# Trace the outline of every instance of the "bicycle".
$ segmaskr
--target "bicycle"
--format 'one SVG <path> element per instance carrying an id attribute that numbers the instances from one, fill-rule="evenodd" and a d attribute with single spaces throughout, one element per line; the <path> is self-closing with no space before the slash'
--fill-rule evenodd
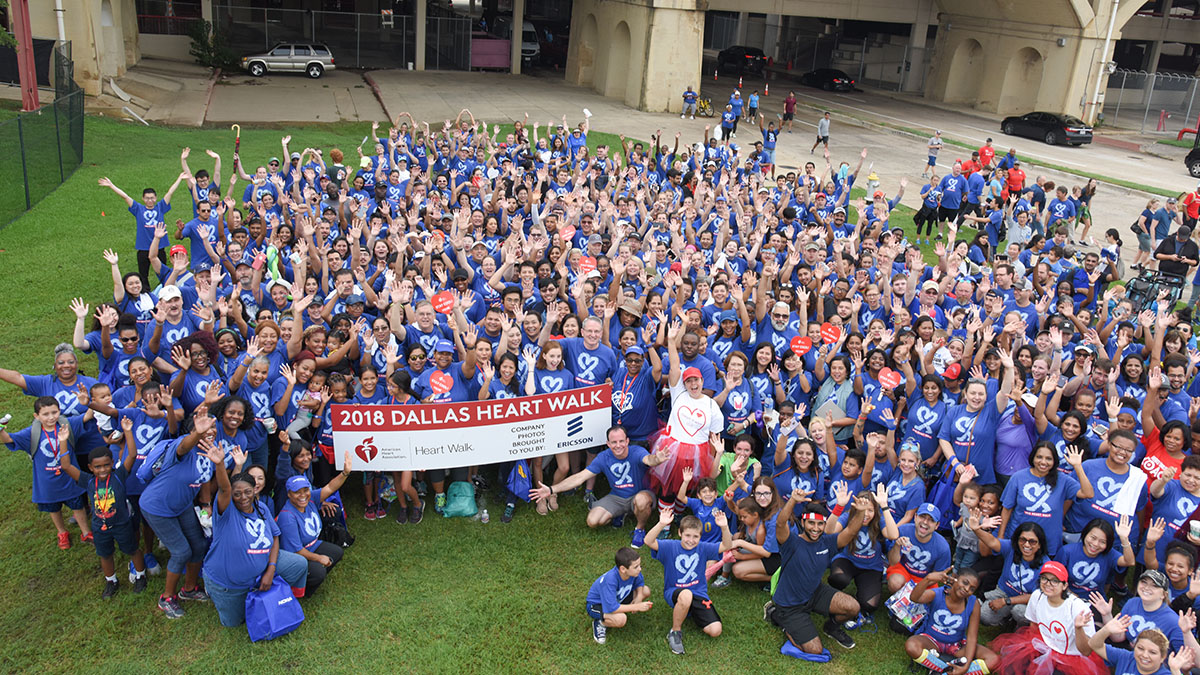
<path id="1" fill-rule="evenodd" d="M 714 117 L 715 113 L 711 98 L 706 97 L 702 97 L 697 100 L 697 113 L 703 116 L 710 117 Z"/>

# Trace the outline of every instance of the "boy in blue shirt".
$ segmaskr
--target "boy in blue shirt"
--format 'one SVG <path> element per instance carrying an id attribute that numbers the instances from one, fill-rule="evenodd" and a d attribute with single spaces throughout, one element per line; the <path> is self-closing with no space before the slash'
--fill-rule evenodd
<path id="1" fill-rule="evenodd" d="M 593 639 L 599 644 L 606 644 L 607 628 L 620 628 L 626 625 L 629 613 L 650 611 L 653 603 L 647 600 L 651 590 L 645 585 L 640 554 L 632 547 L 621 547 L 615 555 L 615 566 L 600 576 L 590 587 L 586 600 L 586 613 L 593 621 Z"/>
<path id="2" fill-rule="evenodd" d="M 710 637 L 718 637 L 722 631 L 721 620 L 707 593 L 707 580 L 705 574 L 705 561 L 719 559 L 723 552 L 732 548 L 733 542 L 725 513 L 717 510 L 713 517 L 722 534 L 721 543 L 701 542 L 702 524 L 695 516 L 684 516 L 680 526 L 680 540 L 657 540 L 658 535 L 675 519 L 673 507 L 660 511 L 658 523 L 647 533 L 646 544 L 664 567 L 664 597 L 672 608 L 672 627 L 667 636 L 668 645 L 674 654 L 683 655 L 682 622 L 687 616 Z"/>
<path id="3" fill-rule="evenodd" d="M 124 459 L 114 469 L 111 451 L 106 447 L 98 447 L 89 452 L 88 461 L 90 475 L 84 474 L 70 460 L 69 427 L 63 426 L 59 430 L 60 463 L 63 471 L 81 487 L 87 490 L 92 507 L 92 525 L 96 553 L 100 557 L 102 570 L 105 577 L 105 586 L 101 598 L 108 599 L 117 593 L 118 585 L 113 555 L 115 546 L 132 559 L 134 570 L 129 576 L 135 593 L 144 592 L 147 582 L 144 554 L 137 545 L 137 536 L 130 514 L 126 498 L 125 482 L 137 456 L 132 419 L 125 416 L 121 422 L 126 451 Z"/>

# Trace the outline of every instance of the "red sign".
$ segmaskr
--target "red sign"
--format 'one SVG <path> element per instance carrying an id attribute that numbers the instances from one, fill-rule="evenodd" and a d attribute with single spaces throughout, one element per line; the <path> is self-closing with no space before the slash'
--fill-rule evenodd
<path id="1" fill-rule="evenodd" d="M 813 344 L 811 339 L 805 336 L 798 336 L 793 338 L 790 344 L 790 349 L 798 356 L 802 356 L 812 349 Z"/>
<path id="2" fill-rule="evenodd" d="M 445 372 L 441 371 L 435 371 L 430 378 L 430 386 L 434 393 L 440 394 L 448 392 L 452 389 L 454 382 L 452 376 Z"/>
<path id="3" fill-rule="evenodd" d="M 450 291 L 446 290 L 434 295 L 431 300 L 436 312 L 449 315 L 453 310 L 455 301 L 453 295 Z"/>
<path id="4" fill-rule="evenodd" d="M 579 261 L 579 268 L 581 273 L 585 275 L 596 269 L 597 263 L 596 258 L 589 256 L 584 256 Z"/>
<path id="5" fill-rule="evenodd" d="M 881 385 L 888 389 L 894 389 L 900 385 L 903 379 L 902 374 L 885 366 L 880 372 L 878 378 Z"/>
<path id="6" fill-rule="evenodd" d="M 558 233 L 563 243 L 573 245 L 573 239 L 577 229 L 571 225 L 565 225 L 558 230 Z"/>
<path id="7" fill-rule="evenodd" d="M 828 322 L 822 324 L 820 332 L 824 343 L 828 344 L 832 344 L 838 341 L 841 335 L 841 329 L 838 327 Z"/>

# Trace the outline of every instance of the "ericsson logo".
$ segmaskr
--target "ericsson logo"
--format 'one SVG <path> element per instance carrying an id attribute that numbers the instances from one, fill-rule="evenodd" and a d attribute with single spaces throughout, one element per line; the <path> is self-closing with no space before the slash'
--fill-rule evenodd
<path id="1" fill-rule="evenodd" d="M 567 420 L 567 433 L 568 437 L 575 436 L 583 430 L 583 416 L 577 416 Z"/>

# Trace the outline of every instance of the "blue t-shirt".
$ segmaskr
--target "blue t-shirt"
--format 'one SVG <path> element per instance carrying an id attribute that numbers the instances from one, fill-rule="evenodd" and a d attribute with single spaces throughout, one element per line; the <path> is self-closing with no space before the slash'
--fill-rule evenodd
<path id="1" fill-rule="evenodd" d="M 574 374 L 576 383 L 574 387 L 585 387 L 603 383 L 614 375 L 617 368 L 617 361 L 615 353 L 612 348 L 602 343 L 595 349 L 589 351 L 584 345 L 583 338 L 564 338 L 558 342 L 563 346 L 565 366 Z"/>
<path id="2" fill-rule="evenodd" d="M 473 378 L 464 377 L 461 362 L 454 362 L 444 371 L 434 368 L 427 368 L 413 384 L 414 391 L 422 401 L 431 396 L 433 397 L 430 403 L 437 403 L 460 402 L 470 400 L 469 392 Z M 435 373 L 442 373 L 450 376 L 452 383 L 448 391 L 440 393 L 435 392 L 431 384 L 431 379 Z"/>
<path id="3" fill-rule="evenodd" d="M 882 571 L 886 568 L 885 548 L 883 540 L 872 540 L 868 527 L 862 527 L 854 539 L 836 555 L 834 559 L 846 559 L 860 569 Z M 847 508 L 838 519 L 843 529 L 847 527 L 851 517 L 851 509 Z"/>
<path id="4" fill-rule="evenodd" d="M 947 409 L 947 405 L 942 399 L 931 405 L 922 395 L 911 404 L 908 416 L 908 425 L 904 440 L 911 440 L 919 444 L 922 460 L 927 460 L 937 449 L 941 425 Z"/>
<path id="5" fill-rule="evenodd" d="M 1057 475 L 1055 484 L 1052 488 L 1044 478 L 1033 476 L 1031 469 L 1025 469 L 1012 476 L 1002 494 L 1002 507 L 1012 510 L 1005 536 L 1010 537 L 1019 525 L 1026 522 L 1038 523 L 1045 533 L 1050 556 L 1056 554 L 1062 540 L 1062 527 L 1066 501 L 1074 499 L 1080 488 L 1079 482 L 1072 476 L 1061 474 Z"/>
<path id="6" fill-rule="evenodd" d="M 941 193 L 941 200 L 940 204 L 942 208 L 957 210 L 960 206 L 967 186 L 967 180 L 963 175 L 955 176 L 951 174 L 944 176 L 939 184 L 938 189 Z"/>
<path id="7" fill-rule="evenodd" d="M 599 453 L 585 469 L 595 474 L 604 474 L 611 488 L 611 494 L 622 499 L 630 498 L 644 489 L 647 468 L 644 462 L 649 453 L 642 447 L 630 444 L 627 455 L 624 459 L 617 459 L 608 448 Z"/>
<path id="8" fill-rule="evenodd" d="M 670 606 L 674 607 L 673 593 L 678 589 L 689 589 L 695 598 L 708 599 L 705 571 L 706 561 L 720 558 L 720 544 L 701 542 L 693 549 L 684 549 L 681 542 L 677 540 L 664 539 L 657 542 L 658 548 L 653 557 L 661 562 L 664 568 L 664 597 Z"/>
<path id="9" fill-rule="evenodd" d="M 1000 539 L 1001 548 L 998 554 L 1004 558 L 1002 573 L 997 588 L 1010 597 L 1031 593 L 1038 588 L 1038 577 L 1040 568 L 1043 563 L 1041 561 L 1032 565 L 1019 554 L 1014 552 L 1011 540 L 1007 539 Z"/>
<path id="10" fill-rule="evenodd" d="M 966 403 L 951 407 L 947 412 L 940 431 L 939 439 L 949 441 L 956 456 L 961 462 L 973 464 L 978 472 L 977 482 L 984 485 L 996 483 L 994 468 L 995 434 L 999 413 L 993 400 L 989 398 L 981 410 L 975 413 L 968 412 Z"/>
<path id="11" fill-rule="evenodd" d="M 657 386 L 651 374 L 650 369 L 644 366 L 636 376 L 632 376 L 622 361 L 613 377 L 612 392 L 612 423 L 624 426 L 631 440 L 645 440 L 654 434 L 658 427 L 657 407 L 655 401 L 655 394 Z"/>
<path id="12" fill-rule="evenodd" d="M 84 424 L 82 418 L 61 418 L 53 431 L 45 431 L 39 423 L 21 430 L 9 433 L 11 440 L 7 445 L 10 451 L 21 451 L 29 454 L 32 460 L 32 502 L 42 504 L 50 504 L 70 500 L 84 494 L 85 490 L 77 484 L 62 470 L 60 453 L 61 449 L 57 434 L 62 425 L 69 424 L 73 435 L 77 440 L 84 432 Z M 65 461 L 73 461 L 70 453 Z"/>
<path id="13" fill-rule="evenodd" d="M 897 523 L 910 510 L 918 508 L 925 501 L 926 493 L 924 482 L 917 475 L 905 485 L 902 473 L 898 469 L 887 483 L 888 506 L 893 518 Z"/>
<path id="14" fill-rule="evenodd" d="M 1093 591 L 1101 592 L 1107 584 L 1111 574 L 1117 567 L 1122 554 L 1119 541 L 1107 554 L 1103 553 L 1094 558 L 1089 557 L 1084 550 L 1083 541 L 1064 545 L 1054 559 L 1065 566 L 1069 575 L 1069 590 L 1084 599 Z"/>
<path id="15" fill-rule="evenodd" d="M 280 529 L 269 513 L 258 503 L 254 503 L 254 511 L 248 514 L 241 512 L 231 501 L 222 512 L 218 507 L 213 522 L 213 537 L 203 563 L 204 577 L 219 586 L 232 590 L 250 590 L 267 568 L 274 538 L 280 536 Z"/>
<path id="16" fill-rule="evenodd" d="M 140 509 L 147 514 L 165 518 L 177 517 L 192 507 L 192 502 L 202 486 L 213 478 L 214 464 L 194 447 L 182 457 L 177 456 L 177 449 L 182 439 L 161 440 L 158 445 L 166 445 L 161 449 L 163 461 L 160 471 L 146 487 L 139 502 Z M 157 448 L 149 454 L 157 452 Z"/>
<path id="17" fill-rule="evenodd" d="M 75 384 L 68 386 L 63 384 L 56 375 L 23 375 L 26 385 L 24 394 L 31 397 L 50 396 L 56 399 L 60 408 L 60 414 L 65 417 L 72 417 L 82 415 L 87 412 L 87 408 L 80 404 L 76 395 L 78 385 L 82 385 L 88 390 L 99 381 L 95 379 L 84 375 L 77 375 Z"/>
<path id="18" fill-rule="evenodd" d="M 1082 468 L 1094 488 L 1094 498 L 1076 500 L 1067 514 L 1066 531 L 1079 534 L 1092 518 L 1101 518 L 1116 527 L 1120 515 L 1114 510 L 1114 505 L 1124 483 L 1131 473 L 1127 469 L 1125 474 L 1116 474 L 1109 469 L 1106 458 L 1098 458 L 1082 462 Z M 1140 513 L 1148 500 L 1148 491 L 1144 487 L 1138 491 L 1138 500 L 1135 511 Z M 1140 521 L 1134 517 L 1131 541 L 1139 541 Z"/>
<path id="19" fill-rule="evenodd" d="M 821 582 L 824 572 L 830 565 L 837 552 L 837 534 L 823 534 L 814 542 L 802 537 L 793 527 L 787 539 L 778 544 L 781 560 L 780 575 L 772 598 L 778 607 L 793 607 L 803 605 L 810 601 Z"/>
<path id="20" fill-rule="evenodd" d="M 619 567 L 615 566 L 595 580 L 589 589 L 586 600 L 587 604 L 600 604 L 602 613 L 614 613 L 624 601 L 630 599 L 634 590 L 645 585 L 644 576 L 640 573 L 635 577 L 625 579 L 620 576 Z"/>
<path id="21" fill-rule="evenodd" d="M 299 511 L 288 499 L 276 517 L 279 533 L 281 550 L 298 553 L 303 549 L 314 553 L 320 542 L 319 537 L 322 527 L 322 520 L 318 503 L 320 489 L 314 488 L 311 492 L 311 496 L 303 512 Z"/>
<path id="22" fill-rule="evenodd" d="M 967 598 L 963 611 L 956 613 L 949 609 L 945 601 L 945 588 L 937 586 L 934 590 L 934 598 L 928 605 L 927 620 L 921 632 L 928 635 L 938 642 L 946 644 L 957 644 L 965 639 L 977 599 L 974 595 Z"/>
<path id="23" fill-rule="evenodd" d="M 1178 624 L 1178 615 L 1172 611 L 1169 605 L 1165 602 L 1153 611 L 1146 610 L 1140 597 L 1135 596 L 1129 599 L 1121 609 L 1121 614 L 1128 616 L 1132 622 L 1126 634 L 1131 644 L 1144 630 L 1156 628 L 1165 634 L 1170 643 L 1172 652 L 1182 647 L 1184 638 Z"/>
<path id="24" fill-rule="evenodd" d="M 905 550 L 901 551 L 900 562 L 911 576 L 921 579 L 931 572 L 946 569 L 951 566 L 951 557 L 949 545 L 941 534 L 934 532 L 928 542 L 920 542 L 915 533 L 915 524 L 910 522 L 899 526 L 899 537 L 907 537 L 911 545 Z"/>
<path id="25" fill-rule="evenodd" d="M 1178 480 L 1172 480 L 1166 484 L 1162 497 L 1152 500 L 1154 519 L 1162 518 L 1166 520 L 1167 529 L 1156 545 L 1156 555 L 1160 565 L 1165 564 L 1166 546 L 1176 539 L 1176 535 L 1200 503 L 1200 498 L 1186 491 Z"/>
<path id="26" fill-rule="evenodd" d="M 702 522 L 701 542 L 720 544 L 722 537 L 722 533 L 713 516 L 715 512 L 726 510 L 726 503 L 724 497 L 718 497 L 712 505 L 705 505 L 699 498 L 689 498 L 686 503 L 693 515 Z"/>
<path id="27" fill-rule="evenodd" d="M 217 240 L 217 223 L 216 218 L 206 222 L 196 217 L 186 223 L 182 231 L 182 235 L 190 240 L 190 252 L 191 264 L 193 269 L 202 262 L 211 264 L 214 262 L 208 254 L 204 245 L 205 237 L 200 234 L 200 227 L 206 227 L 210 229 L 207 239 L 210 245 L 215 247 Z"/>
<path id="28" fill-rule="evenodd" d="M 123 465 L 115 464 L 108 477 L 103 481 L 99 481 L 90 473 L 82 473 L 77 482 L 89 495 L 92 507 L 91 521 L 93 530 L 98 531 L 128 523 L 130 518 L 125 486 L 128 475 Z"/>
<path id="29" fill-rule="evenodd" d="M 1140 671 L 1132 651 L 1119 648 L 1106 644 L 1105 651 L 1105 661 L 1112 669 L 1113 675 L 1142 675 L 1142 671 Z M 1170 670 L 1165 664 L 1148 675 L 1170 675 Z"/>
<path id="30" fill-rule="evenodd" d="M 144 204 L 135 201 L 127 210 L 135 217 L 136 228 L 135 239 L 135 251 L 148 251 L 151 247 L 156 226 L 160 224 L 165 224 L 165 214 L 171 210 L 170 203 L 159 200 L 152 209 L 146 208 Z"/>

